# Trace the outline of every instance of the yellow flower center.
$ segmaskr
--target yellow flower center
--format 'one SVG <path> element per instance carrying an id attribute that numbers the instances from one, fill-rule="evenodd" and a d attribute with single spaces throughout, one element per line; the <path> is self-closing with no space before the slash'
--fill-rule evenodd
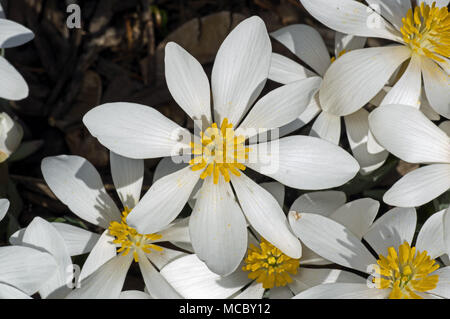
<path id="1" fill-rule="evenodd" d="M 429 275 L 440 267 L 437 262 L 429 257 L 426 251 L 416 253 L 416 248 L 411 246 L 406 242 L 398 247 L 398 253 L 393 247 L 388 248 L 388 257 L 380 255 L 378 262 L 379 268 L 376 272 L 382 276 L 374 279 L 377 288 L 382 289 L 392 288 L 389 299 L 422 299 L 416 292 L 425 292 L 436 288 L 439 279 L 437 275 Z"/>
<path id="2" fill-rule="evenodd" d="M 241 135 L 236 136 L 232 124 L 228 123 L 228 119 L 226 117 L 222 122 L 220 130 L 215 122 L 203 132 L 200 133 L 201 139 L 201 143 L 195 143 L 191 142 L 192 153 L 194 157 L 190 162 L 192 171 L 203 170 L 200 178 L 204 179 L 208 176 L 213 175 L 214 183 L 217 184 L 221 173 L 227 183 L 230 181 L 230 172 L 236 176 L 240 176 L 240 170 L 245 170 L 246 166 L 242 164 L 248 157 L 249 148 L 245 146 L 245 137 Z"/>
<path id="3" fill-rule="evenodd" d="M 131 210 L 125 207 L 122 213 L 121 222 L 112 221 L 108 229 L 110 235 L 117 238 L 112 242 L 120 246 L 117 251 L 117 253 L 122 253 L 125 257 L 131 251 L 133 255 L 135 262 L 139 262 L 139 256 L 138 252 L 141 251 L 145 253 L 151 253 L 151 249 L 158 251 L 163 251 L 163 248 L 159 246 L 153 244 L 153 242 L 162 238 L 162 235 L 156 234 L 149 234 L 143 235 L 137 232 L 137 230 L 127 225 L 126 219 Z"/>
<path id="4" fill-rule="evenodd" d="M 400 30 L 403 36 L 403 40 L 407 43 L 414 52 L 430 58 L 440 62 L 445 62 L 439 55 L 450 58 L 450 17 L 447 7 L 438 8 L 435 1 L 431 7 L 422 2 L 420 6 L 416 6 L 414 10 L 410 9 L 405 17 L 402 19 L 403 25 Z"/>
<path id="5" fill-rule="evenodd" d="M 337 58 L 339 58 L 346 53 L 348 52 L 346 50 L 342 50 L 337 56 L 338 57 L 333 56 L 331 59 L 331 63 L 335 62 Z"/>
<path id="6" fill-rule="evenodd" d="M 289 274 L 296 274 L 300 264 L 299 259 L 293 259 L 284 254 L 277 248 L 262 238 L 260 245 L 260 248 L 252 244 L 250 246 L 245 261 L 246 265 L 241 268 L 245 271 L 249 271 L 248 277 L 251 279 L 255 279 L 258 283 L 262 283 L 265 289 L 276 287 L 284 286 L 288 283 L 292 283 L 292 279 Z"/>

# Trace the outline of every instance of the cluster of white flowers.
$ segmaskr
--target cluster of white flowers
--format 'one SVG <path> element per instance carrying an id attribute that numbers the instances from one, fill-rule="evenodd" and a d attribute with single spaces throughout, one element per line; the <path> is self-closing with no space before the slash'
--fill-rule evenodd
<path id="1" fill-rule="evenodd" d="M 426 204 L 450 189 L 450 121 L 444 121 L 438 126 L 432 122 L 450 116 L 450 16 L 447 8 L 449 1 L 366 0 L 368 6 L 353 0 L 299 0 L 310 14 L 336 32 L 335 57 L 331 57 L 319 33 L 308 25 L 291 25 L 269 35 L 263 21 L 257 17 L 248 18 L 235 27 L 223 42 L 217 54 L 209 81 L 200 63 L 178 44 L 170 42 L 165 47 L 165 77 L 171 96 L 194 122 L 194 133 L 170 120 L 152 107 L 129 103 L 109 103 L 95 107 L 84 116 L 83 121 L 89 132 L 110 150 L 111 173 L 120 203 L 119 208 L 105 189 L 100 175 L 91 163 L 79 156 L 65 155 L 44 158 L 41 168 L 45 181 L 57 198 L 80 218 L 102 232 L 96 233 L 67 224 L 47 221 L 39 217 L 10 237 L 11 246 L 0 247 L 0 298 L 29 298 L 37 292 L 41 298 L 413 298 L 450 298 L 450 208 L 436 212 L 422 225 L 416 237 L 416 207 Z M 377 217 L 381 203 L 369 197 L 347 202 L 346 193 L 330 189 L 346 184 L 358 174 L 366 175 L 383 166 L 390 153 L 409 163 L 428 164 L 405 175 L 384 194 L 383 201 L 394 208 Z M 9 99 L 22 99 L 28 90 L 23 78 L 0 56 L 0 96 Z M 7 115 L 0 114 L 0 163 L 18 147 L 23 133 Z M 0 46 L 4 48 L 21 44 L 33 37 L 30 31 L 6 19 L 0 19 Z M 138 263 L 146 291 L 122 291 L 132 262 Z M 150 189 L 141 197 L 144 174 L 144 159 L 160 158 Z M 270 36 L 280 42 L 311 69 L 272 51 Z M 285 187 L 309 191 L 298 198 L 288 210 L 284 204 Z M 341 116 L 344 120 L 349 145 L 353 156 L 340 147 Z M 368 37 L 384 38 L 397 44 L 364 48 Z M 246 172 L 247 167 L 275 181 L 258 185 Z M 259 99 L 268 79 L 283 84 Z M 88 254 L 79 275 L 71 257 Z M 310 136 L 291 135 L 314 119 Z M 9 202 L 4 198 L 0 203 L 0 220 L 7 213 Z M 191 212 L 184 219 L 179 216 L 183 209 Z"/>

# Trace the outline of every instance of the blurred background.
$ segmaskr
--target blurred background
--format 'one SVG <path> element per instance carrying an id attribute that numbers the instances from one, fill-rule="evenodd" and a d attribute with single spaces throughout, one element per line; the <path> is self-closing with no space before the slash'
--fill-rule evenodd
<path id="1" fill-rule="evenodd" d="M 8 236 L 19 228 L 27 225 L 37 215 L 52 221 L 60 221 L 95 230 L 81 221 L 56 199 L 43 180 L 40 165 L 43 157 L 64 154 L 74 154 L 87 158 L 100 172 L 107 189 L 116 200 L 109 168 L 109 153 L 84 127 L 81 120 L 85 113 L 99 104 L 118 101 L 139 103 L 154 107 L 180 125 L 192 128 L 193 124 L 173 100 L 165 84 L 164 71 L 164 46 L 169 41 L 175 41 L 201 62 L 209 76 L 218 48 L 231 29 L 242 20 L 252 15 L 261 16 L 270 32 L 291 24 L 301 23 L 314 26 L 322 35 L 332 55 L 334 44 L 334 32 L 317 22 L 308 14 L 297 0 L 191 0 L 185 1 L 153 0 L 82 0 L 72 1 L 50 0 L 1 0 L 7 18 L 22 24 L 34 32 L 36 39 L 22 46 L 6 50 L 5 56 L 25 78 L 30 88 L 29 98 L 16 102 L 2 101 L 0 107 L 23 126 L 26 149 L 0 166 L 0 197 L 11 198 L 10 220 L 0 226 L 0 245 L 6 244 Z M 346 192 L 349 200 L 369 196 L 382 202 L 382 195 L 396 180 L 418 166 L 402 162 L 391 155 L 383 167 L 367 176 L 359 176 L 339 189 Z M 420 208 L 419 217 L 421 223 L 432 213 L 448 205 L 450 201 L 448 193 Z M 70 13 L 66 12 L 68 4 L 77 4 L 81 9 L 81 28 L 68 28 L 66 23 Z M 152 176 L 159 159 L 152 159 L 145 162 L 144 192 L 151 184 Z M 304 191 L 287 189 L 285 202 L 286 208 Z M 301 62 L 281 45 L 272 41 L 274 51 Z M 271 180 L 253 172 L 253 177 L 259 182 Z M 294 133 L 308 134 L 311 124 Z M 279 85 L 268 80 L 266 92 Z M 369 39 L 368 46 L 379 45 L 376 39 Z M 343 137 L 341 146 L 348 150 L 347 140 Z M 387 211 L 384 203 L 380 211 Z"/>

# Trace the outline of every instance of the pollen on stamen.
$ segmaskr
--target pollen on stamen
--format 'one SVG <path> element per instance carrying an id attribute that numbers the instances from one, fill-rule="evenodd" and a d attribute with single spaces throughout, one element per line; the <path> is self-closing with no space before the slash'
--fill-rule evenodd
<path id="1" fill-rule="evenodd" d="M 110 223 L 108 230 L 110 235 L 114 237 L 113 243 L 118 245 L 117 252 L 125 256 L 132 252 L 133 256 L 135 262 L 139 262 L 139 252 L 141 251 L 148 254 L 152 252 L 152 250 L 157 251 L 163 251 L 163 248 L 152 243 L 162 238 L 162 235 L 158 234 L 146 234 L 144 235 L 137 232 L 137 230 L 127 225 L 126 219 L 131 210 L 125 207 L 122 213 L 121 222 L 114 221 Z"/>
<path id="2" fill-rule="evenodd" d="M 299 259 L 294 259 L 286 255 L 263 238 L 262 238 L 259 247 L 251 244 L 246 257 L 245 262 L 246 265 L 241 268 L 245 271 L 249 271 L 248 277 L 263 285 L 263 288 L 268 289 L 275 287 L 285 286 L 293 281 L 290 275 L 293 275 L 297 273 L 300 263 Z"/>
<path id="3" fill-rule="evenodd" d="M 376 284 L 376 288 L 383 289 L 391 289 L 389 299 L 419 299 L 423 298 L 418 293 L 432 290 L 436 287 L 439 280 L 439 275 L 432 275 L 439 267 L 435 260 L 431 259 L 426 251 L 420 252 L 416 252 L 416 248 L 410 246 L 406 241 L 397 250 L 393 247 L 388 248 L 388 253 L 387 257 L 380 255 L 377 262 L 379 267 L 375 270 L 379 276 L 372 281 Z"/>
<path id="4" fill-rule="evenodd" d="M 447 7 L 436 7 L 436 2 L 433 2 L 432 6 L 426 5 L 423 1 L 420 6 L 415 6 L 414 11 L 410 8 L 406 16 L 402 19 L 403 25 L 400 30 L 403 36 L 403 39 L 413 52 L 427 57 L 439 62 L 446 62 L 442 57 L 450 58 L 450 17 Z"/>
<path id="5" fill-rule="evenodd" d="M 204 179 L 212 174 L 214 184 L 217 184 L 221 174 L 226 182 L 230 182 L 230 174 L 240 176 L 242 171 L 247 168 L 243 163 L 248 159 L 248 155 L 250 148 L 245 146 L 245 137 L 241 135 L 235 135 L 233 126 L 226 117 L 219 128 L 216 122 L 199 134 L 201 138 L 200 144 L 191 142 L 190 145 L 194 157 L 189 163 L 193 171 L 202 171 L 200 178 Z"/>

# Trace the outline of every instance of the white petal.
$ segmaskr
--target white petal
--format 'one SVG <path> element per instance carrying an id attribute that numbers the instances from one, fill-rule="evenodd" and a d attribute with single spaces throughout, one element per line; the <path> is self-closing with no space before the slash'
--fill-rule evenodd
<path id="1" fill-rule="evenodd" d="M 348 283 L 364 283 L 366 280 L 362 277 L 347 271 L 340 270 L 336 269 L 326 269 L 308 268 L 300 267 L 297 274 L 292 276 L 293 282 L 288 285 L 294 293 L 297 294 L 310 288 L 322 284 L 339 282 Z"/>
<path id="2" fill-rule="evenodd" d="M 393 247 L 397 250 L 399 246 L 405 242 L 405 241 L 411 244 L 415 231 L 417 218 L 415 208 L 394 208 L 389 211 L 376 220 L 364 236 L 364 238 L 376 252 L 379 255 L 387 256 L 388 248 Z"/>
<path id="3" fill-rule="evenodd" d="M 5 217 L 10 205 L 10 203 L 8 199 L 0 199 L 0 222 Z"/>
<path id="4" fill-rule="evenodd" d="M 22 25 L 10 20 L 5 19 L 1 18 L 0 21 L 0 48 L 10 48 L 14 47 L 19 46 L 33 39 L 34 35 L 32 31 Z"/>
<path id="5" fill-rule="evenodd" d="M 0 284 L 0 299 L 32 299 L 31 297 L 19 290 L 11 286 L 1 283 Z"/>
<path id="6" fill-rule="evenodd" d="M 446 264 L 450 266 L 450 257 L 449 259 L 450 253 L 450 209 L 447 209 L 447 210 L 444 216 L 444 242 L 446 249 L 446 257 L 444 257 Z"/>
<path id="7" fill-rule="evenodd" d="M 239 269 L 228 276 L 223 277 L 214 273 L 195 255 L 190 255 L 176 260 L 169 264 L 161 270 L 161 273 L 174 288 L 186 299 L 205 299 L 209 298 L 220 299 L 227 298 L 239 290 L 252 280 L 247 278 L 247 273 Z"/>
<path id="8" fill-rule="evenodd" d="M 260 99 L 251 110 L 242 123 L 236 132 L 237 136 L 243 134 L 247 137 L 251 137 L 259 133 L 259 134 L 272 129 L 278 128 L 291 122 L 302 114 L 319 88 L 321 81 L 320 77 L 314 77 L 305 79 L 282 86 L 272 91 Z M 274 113 L 274 105 L 277 105 L 277 111 Z"/>
<path id="9" fill-rule="evenodd" d="M 415 246 L 418 252 L 426 251 L 431 258 L 434 259 L 443 255 L 446 253 L 446 249 L 444 241 L 444 215 L 446 211 L 442 210 L 434 214 L 426 220 L 421 229 L 418 235 Z"/>
<path id="10" fill-rule="evenodd" d="M 55 260 L 50 254 L 42 252 L 32 248 L 19 246 L 7 246 L 0 248 L 0 282 L 5 283 L 19 289 L 25 293 L 31 295 L 38 291 L 45 282 L 52 277 L 57 268 Z"/>
<path id="11" fill-rule="evenodd" d="M 151 253 L 145 255 L 147 256 L 147 257 L 151 262 L 153 264 L 158 268 L 156 269 L 161 269 L 169 263 L 176 259 L 180 258 L 184 256 L 187 256 L 188 254 L 180 251 L 167 248 L 163 247 L 163 251 L 151 251 Z"/>
<path id="12" fill-rule="evenodd" d="M 98 269 L 91 275 L 80 282 L 81 287 L 72 291 L 67 297 L 69 299 L 116 299 L 119 297 L 124 284 L 126 275 L 133 260 L 133 254 L 129 254 L 126 256 L 118 256 L 109 260 L 109 261 Z"/>
<path id="13" fill-rule="evenodd" d="M 123 205 L 130 209 L 134 208 L 139 201 L 141 193 L 144 171 L 144 161 L 141 159 L 132 159 L 121 156 L 111 151 L 110 154 L 110 160 L 112 176 L 115 187 L 121 201 Z"/>
<path id="14" fill-rule="evenodd" d="M 141 271 L 147 290 L 152 297 L 159 299 L 179 299 L 182 297 L 155 268 L 149 261 L 142 252 L 139 255 L 139 267 Z"/>
<path id="15" fill-rule="evenodd" d="M 290 123 L 283 126 L 279 129 L 279 137 L 282 137 L 291 133 L 301 128 L 310 122 L 316 115 L 320 113 L 321 110 L 319 105 L 318 96 L 318 92 L 316 94 L 304 111 L 299 117 Z M 259 140 L 262 142 L 264 140 Z"/>
<path id="16" fill-rule="evenodd" d="M 23 237 L 23 244 L 33 248 L 46 251 L 53 256 L 57 264 L 57 268 L 53 275 L 42 286 L 39 290 L 39 292 L 42 298 L 60 298 L 65 296 L 70 290 L 67 284 L 71 283 L 73 278 L 72 267 L 72 262 L 67 248 L 62 237 L 54 227 L 50 223 L 39 217 L 35 217 L 27 228 Z"/>
<path id="17" fill-rule="evenodd" d="M 427 203 L 450 189 L 450 164 L 433 164 L 415 170 L 404 176 L 397 182 L 384 194 L 383 198 L 384 202 L 394 206 L 407 207 L 413 207 L 420 206 Z"/>
<path id="18" fill-rule="evenodd" d="M 366 48 L 352 51 L 343 55 L 332 64 L 325 74 L 319 93 L 320 102 L 323 110 L 327 111 L 336 115 L 348 115 L 358 110 L 371 100 L 384 86 L 389 78 L 400 65 L 404 61 L 409 58 L 411 53 L 410 49 L 405 46 L 388 46 L 386 47 L 378 47 Z"/>
<path id="19" fill-rule="evenodd" d="M 314 287 L 303 292 L 299 294 L 294 297 L 296 299 L 384 299 L 389 296 L 390 290 L 386 289 L 369 288 L 367 284 L 351 283 L 333 283 L 329 284 L 325 284 Z"/>
<path id="20" fill-rule="evenodd" d="M 72 156 L 62 155 L 60 156 L 44 158 L 41 165 L 42 173 L 47 184 L 60 201 L 67 205 L 71 211 L 81 218 L 93 224 L 104 228 L 108 228 L 111 221 L 120 220 L 120 213 L 114 202 L 104 188 L 100 175 L 92 164 L 83 158 L 78 156 Z"/>
<path id="21" fill-rule="evenodd" d="M 368 7 L 362 4 L 352 0 L 300 0 L 307 11 L 315 18 L 330 28 L 343 33 L 367 37 L 377 37 L 384 38 L 396 41 L 401 41 L 399 32 L 394 30 L 379 14 Z"/>
<path id="22" fill-rule="evenodd" d="M 109 235 L 109 230 L 107 229 L 102 234 L 90 253 L 85 262 L 83 266 L 82 270 L 80 274 L 80 281 L 86 278 L 97 270 L 103 265 L 114 257 L 116 256 L 116 247 L 114 243 L 113 244 L 114 237 Z"/>
<path id="23" fill-rule="evenodd" d="M 174 155 L 178 155 L 181 149 L 186 147 L 190 140 L 190 135 L 188 132 L 153 108 L 139 104 L 119 102 L 121 103 L 109 103 L 98 106 L 88 112 L 83 118 L 83 122 L 91 134 L 98 139 L 101 143 L 112 151 L 126 157 L 140 159 L 161 157 Z"/>
<path id="24" fill-rule="evenodd" d="M 238 177 L 233 175 L 231 179 L 235 192 L 243 211 L 249 222 L 261 236 L 292 258 L 297 259 L 301 257 L 301 245 L 297 238 L 290 232 L 286 217 L 283 211 L 274 197 L 268 192 L 244 174 Z"/>
<path id="25" fill-rule="evenodd" d="M 410 1 L 400 0 L 366 0 L 367 3 L 377 12 L 383 17 L 393 24 L 398 31 L 403 25 L 402 18 L 406 16 L 408 10 L 411 9 L 411 5 Z"/>
<path id="26" fill-rule="evenodd" d="M 432 275 L 438 275 L 439 277 L 439 281 L 436 288 L 426 292 L 428 293 L 435 294 L 444 298 L 449 299 L 450 297 L 450 267 L 444 267 L 439 269 L 432 273 Z"/>
<path id="27" fill-rule="evenodd" d="M 368 198 L 362 198 L 345 204 L 328 217 L 339 223 L 344 226 L 360 239 L 364 236 L 373 222 L 378 212 L 380 205 L 378 201 Z"/>
<path id="28" fill-rule="evenodd" d="M 27 97 L 29 92 L 28 86 L 26 82 L 22 76 L 3 56 L 0 56 L 0 79 L 2 80 L 2 84 L 0 88 L 0 97 L 7 100 L 21 100 Z"/>
<path id="29" fill-rule="evenodd" d="M 421 75 L 421 63 L 422 59 L 420 55 L 414 54 L 411 59 L 405 72 L 393 87 L 387 94 L 383 100 L 380 106 L 387 105 L 396 104 L 409 105 L 415 107 L 419 107 L 420 103 L 421 88 L 422 84 Z"/>
<path id="30" fill-rule="evenodd" d="M 425 89 L 426 95 L 430 104 L 435 111 L 446 118 L 450 119 L 450 92 L 449 88 L 450 82 L 450 75 L 443 71 L 442 68 L 435 63 L 431 59 L 425 58 L 422 61 L 422 69 Z"/>
<path id="31" fill-rule="evenodd" d="M 157 233 L 163 237 L 159 240 L 154 242 L 161 241 L 168 241 L 176 246 L 188 251 L 193 252 L 193 249 L 191 243 L 189 232 L 189 217 L 177 219 L 172 223 L 165 229 Z"/>
<path id="32" fill-rule="evenodd" d="M 412 163 L 450 163 L 450 138 L 434 124 L 426 118 L 422 112 L 410 106 L 396 105 L 389 105 L 384 107 L 380 107 L 370 113 L 369 119 L 370 129 L 379 143 L 392 153 L 403 160 Z"/>
<path id="33" fill-rule="evenodd" d="M 442 122 L 439 126 L 440 129 L 443 130 L 450 138 L 450 121 L 444 121 L 446 122 Z"/>
<path id="34" fill-rule="evenodd" d="M 176 172 L 166 176 L 156 181 L 142 198 L 138 205 L 132 211 L 128 216 L 127 221 L 129 225 L 137 229 L 140 234 L 148 234 L 157 232 L 165 228 L 168 224 L 174 220 L 181 211 L 187 202 L 192 192 L 194 187 L 199 179 L 200 171 L 192 171 L 190 167 L 186 167 Z"/>
<path id="35" fill-rule="evenodd" d="M 301 263 L 304 265 L 329 265 L 331 262 L 325 259 L 317 254 L 309 248 L 303 244 L 302 248 L 302 252 Z"/>
<path id="36" fill-rule="evenodd" d="M 71 256 L 75 256 L 84 254 L 90 252 L 93 248 L 99 239 L 100 235 L 78 227 L 63 223 L 56 222 L 52 224 L 56 229 L 62 237 L 70 255 Z"/>
<path id="37" fill-rule="evenodd" d="M 289 221 L 293 231 L 305 245 L 324 258 L 340 265 L 352 268 L 366 273 L 368 265 L 376 263 L 375 259 L 356 236 L 349 230 L 340 224 L 329 218 L 317 214 L 301 213 L 289 213 Z"/>
<path id="38" fill-rule="evenodd" d="M 272 33 L 271 36 L 280 42 L 285 46 L 293 53 L 312 68 L 320 75 L 323 75 L 331 63 L 330 56 L 320 33 L 310 26 L 301 24 L 295 24 L 280 29 Z"/>
<path id="39" fill-rule="evenodd" d="M 183 158 L 181 157 L 165 157 L 160 160 L 155 169 L 155 171 L 153 177 L 153 183 L 154 183 L 161 178 L 167 175 L 169 175 L 189 165 L 189 164 L 183 162 Z"/>
<path id="40" fill-rule="evenodd" d="M 320 214 L 324 216 L 328 216 L 334 212 L 340 207 L 345 204 L 346 200 L 346 195 L 344 192 L 336 191 L 318 191 L 320 192 L 315 192 L 304 194 L 297 198 L 291 206 L 290 211 L 293 211 L 301 213 L 305 212 L 308 213 L 313 213 Z"/>
<path id="41" fill-rule="evenodd" d="M 249 162 L 247 166 L 263 174 L 273 178 L 287 186 L 300 189 L 324 189 L 339 186 L 347 182 L 355 176 L 359 170 L 359 165 L 353 157 L 341 148 L 327 141 L 318 138 L 306 136 L 293 136 L 287 137 L 267 143 L 262 143 L 253 148 L 249 154 Z"/>
<path id="42" fill-rule="evenodd" d="M 437 121 L 440 119 L 440 115 L 435 111 L 434 110 L 429 103 L 427 98 L 426 97 L 425 93 L 424 88 L 422 88 L 421 101 L 420 110 L 424 113 L 426 117 L 433 121 Z"/>
<path id="43" fill-rule="evenodd" d="M 230 274 L 236 269 L 243 258 L 247 249 L 247 226 L 245 218 L 236 200 L 229 183 L 220 178 L 217 185 L 214 185 L 212 175 L 206 178 L 197 198 L 196 204 L 191 215 L 189 224 L 190 236 L 194 250 L 199 258 L 207 264 L 211 271 L 223 276 Z"/>
<path id="44" fill-rule="evenodd" d="M 153 299 L 150 295 L 144 292 L 135 290 L 130 290 L 126 291 L 122 291 L 119 296 L 119 299 Z"/>
<path id="45" fill-rule="evenodd" d="M 369 129 L 369 123 L 368 119 L 369 113 L 364 109 L 360 109 L 360 110 L 350 115 L 344 117 L 346 126 L 346 132 L 353 155 L 358 162 L 361 168 L 360 172 L 363 174 L 367 174 L 381 167 L 385 162 L 389 154 L 387 151 L 383 151 L 373 154 L 368 151 Z"/>
<path id="46" fill-rule="evenodd" d="M 364 47 L 367 41 L 367 37 L 358 37 L 353 35 L 345 34 L 344 34 L 340 32 L 336 32 L 335 35 L 335 57 L 338 57 L 340 53 L 345 52 L 343 51 L 348 52 L 353 50 L 360 49 Z"/>
<path id="47" fill-rule="evenodd" d="M 279 204 L 282 209 L 284 204 L 285 191 L 285 187 L 281 183 L 275 182 L 268 182 L 266 183 L 261 183 L 260 185 L 266 190 L 276 199 Z"/>
<path id="48" fill-rule="evenodd" d="M 268 77 L 271 80 L 282 84 L 286 84 L 298 81 L 306 78 L 311 77 L 316 75 L 314 72 L 310 71 L 298 63 L 288 58 L 276 53 L 272 53 L 270 69 Z"/>
<path id="49" fill-rule="evenodd" d="M 254 281 L 240 293 L 232 299 L 262 299 L 264 295 L 265 289 L 266 288 L 263 288 L 262 284 L 255 281 Z"/>
<path id="50" fill-rule="evenodd" d="M 171 94 L 180 107 L 194 120 L 200 120 L 204 119 L 211 124 L 210 95 L 210 90 L 209 81 L 201 65 L 196 59 L 180 46 L 173 42 L 168 42 L 165 48 L 165 74 L 167 85 Z"/>
<path id="51" fill-rule="evenodd" d="M 216 56 L 212 72 L 211 80 L 215 114 L 214 115 L 215 122 L 221 123 L 224 118 L 228 118 L 229 122 L 236 125 L 245 111 L 248 105 L 261 91 L 267 78 L 270 67 L 271 53 L 271 43 L 264 22 L 258 17 L 254 16 L 245 20 L 235 27 L 222 44 Z"/>
<path id="52" fill-rule="evenodd" d="M 331 142 L 336 145 L 340 144 L 339 143 L 341 132 L 341 117 L 332 114 L 324 111 L 319 114 L 312 127 L 311 131 L 309 135 L 312 136 L 321 138 Z"/>

